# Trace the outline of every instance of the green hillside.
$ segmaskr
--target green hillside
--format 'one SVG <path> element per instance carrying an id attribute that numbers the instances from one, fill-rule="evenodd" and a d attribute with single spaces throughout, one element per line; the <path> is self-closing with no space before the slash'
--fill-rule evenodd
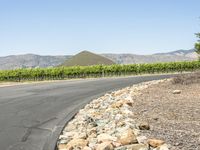
<path id="1" fill-rule="evenodd" d="M 84 66 L 97 65 L 102 64 L 107 65 L 116 64 L 113 61 L 100 55 L 95 54 L 88 51 L 83 51 L 81 52 L 69 59 L 65 61 L 62 65 L 63 66 Z"/>

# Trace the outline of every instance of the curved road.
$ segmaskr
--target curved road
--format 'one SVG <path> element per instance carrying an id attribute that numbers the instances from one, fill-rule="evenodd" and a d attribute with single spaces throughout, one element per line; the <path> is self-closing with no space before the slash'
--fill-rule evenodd
<path id="1" fill-rule="evenodd" d="M 62 81 L 47 83 L 34 84 L 20 85 L 8 87 L 1 87 L 0 90 L 0 150 L 52 150 L 55 145 L 56 139 L 61 131 L 65 123 L 76 113 L 78 109 L 82 107 L 87 103 L 94 98 L 99 96 L 107 92 L 142 82 L 147 81 L 165 78 L 173 76 L 171 75 L 155 75 L 153 76 L 139 76 L 135 77 L 113 78 L 91 79 L 80 80 Z"/>

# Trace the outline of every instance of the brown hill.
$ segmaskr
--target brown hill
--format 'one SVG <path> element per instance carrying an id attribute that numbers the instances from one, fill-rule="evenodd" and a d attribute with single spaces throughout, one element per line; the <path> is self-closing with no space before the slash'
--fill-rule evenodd
<path id="1" fill-rule="evenodd" d="M 62 65 L 65 66 L 77 66 L 75 65 L 82 66 L 97 65 L 102 64 L 107 65 L 116 64 L 113 61 L 107 58 L 100 55 L 98 55 L 88 51 L 83 51 L 79 53 L 71 58 L 66 60 Z"/>

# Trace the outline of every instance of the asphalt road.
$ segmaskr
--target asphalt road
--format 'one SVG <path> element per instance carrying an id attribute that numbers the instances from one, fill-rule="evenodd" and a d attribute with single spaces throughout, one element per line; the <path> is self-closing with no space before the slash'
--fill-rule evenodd
<path id="1" fill-rule="evenodd" d="M 52 149 L 55 145 L 56 139 L 61 131 L 65 123 L 76 113 L 79 108 L 84 106 L 87 103 L 94 98 L 102 95 L 107 92 L 142 82 L 169 77 L 172 75 L 158 75 L 156 76 L 143 76 L 120 78 L 87 79 L 83 80 L 76 80 L 57 82 L 22 85 L 13 86 L 9 87 L 1 87 L 0 90 L 0 150 L 54 150 Z"/>

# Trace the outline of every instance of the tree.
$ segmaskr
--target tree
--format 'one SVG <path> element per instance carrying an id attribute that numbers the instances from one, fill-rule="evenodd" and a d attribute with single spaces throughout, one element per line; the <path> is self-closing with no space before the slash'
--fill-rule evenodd
<path id="1" fill-rule="evenodd" d="M 196 44 L 195 42 L 195 49 L 196 53 L 200 55 L 200 37 L 200 33 L 197 33 L 196 35 L 199 40 L 198 40 Z M 199 62 L 200 60 L 200 56 L 199 57 Z"/>

